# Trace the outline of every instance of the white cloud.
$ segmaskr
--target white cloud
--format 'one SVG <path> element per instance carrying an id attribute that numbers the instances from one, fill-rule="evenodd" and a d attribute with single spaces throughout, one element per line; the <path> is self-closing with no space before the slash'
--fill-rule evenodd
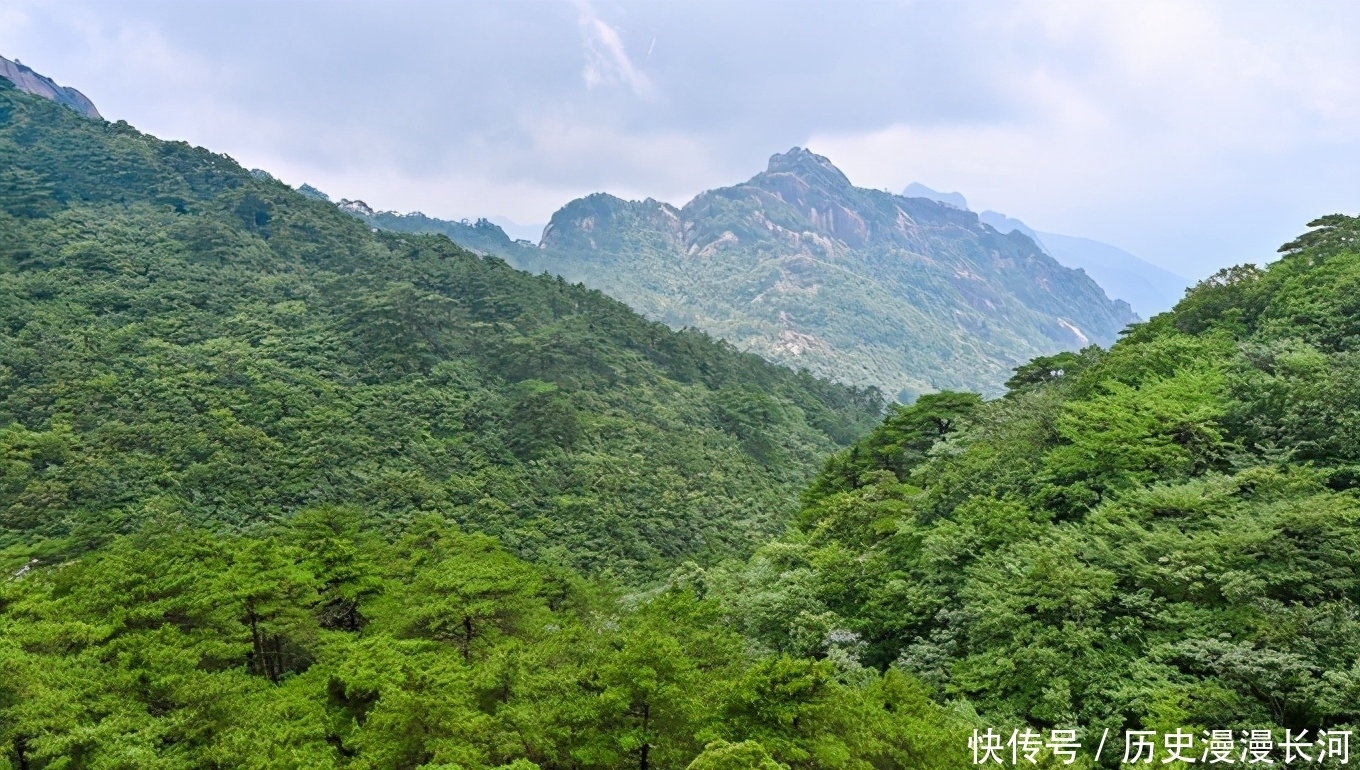
<path id="1" fill-rule="evenodd" d="M 1233 260 L 1268 255 L 1277 241 L 1300 229 L 1311 215 L 1293 212 L 1330 197 L 1333 207 L 1360 204 L 1356 192 L 1329 188 L 1329 178 L 1301 179 L 1322 154 L 1338 166 L 1355 170 L 1360 166 L 1360 102 L 1349 97 L 1349 85 L 1360 81 L 1360 30 L 1295 13 L 1298 5 L 1271 10 L 1240 3 L 1150 2 L 1082 4 L 1034 1 L 983 21 L 983 30 L 998 40 L 1028 40 L 1030 47 L 1010 51 L 990 74 L 1026 107 L 1003 120 L 928 122 L 899 121 L 883 127 L 812 133 L 807 145 L 837 161 L 858 184 L 900 190 L 909 180 L 965 193 L 976 209 L 993 208 L 1026 219 L 1032 226 L 1115 240 L 1177 269 L 1200 272 Z M 1259 242 L 1259 256 L 1251 257 L 1233 234 L 1246 232 Z M 1277 219 L 1266 232 L 1251 208 L 1273 209 Z M 1296 193 L 1299 182 L 1311 190 L 1307 202 Z M 1203 239 L 1192 250 L 1189 237 Z"/>
<path id="2" fill-rule="evenodd" d="M 331 145 L 315 156 L 269 150 L 275 143 L 258 141 L 251 152 L 238 155 L 243 164 L 263 167 L 290 184 L 311 183 L 335 197 L 357 197 L 380 209 L 421 210 L 430 215 L 458 219 L 497 214 L 521 221 L 546 221 L 552 212 L 571 199 L 602 190 L 624 198 L 654 197 L 678 204 L 716 179 L 730 182 L 731 171 L 716 164 L 704 142 L 684 132 L 633 133 L 603 125 L 594 125 L 561 114 L 526 116 L 519 132 L 470 136 L 454 156 L 425 170 L 405 168 L 391 156 L 402 149 L 385 143 L 376 135 L 366 144 L 349 132 L 320 137 Z M 346 157 L 343 146 L 349 140 L 363 146 L 363 153 L 350 153 L 348 162 L 338 163 L 327 159 Z M 282 130 L 287 126 L 260 127 L 257 131 Z"/>
<path id="3" fill-rule="evenodd" d="M 827 155 L 860 184 L 898 190 L 912 180 L 963 192 L 975 206 L 1002 210 L 1039 228 L 1106 240 L 1189 274 L 1269 252 L 1319 213 L 1360 209 L 1360 111 L 1360 4 L 1323 1 L 1285 5 L 1237 0 L 1194 0 L 1099 3 L 1040 0 L 965 4 L 933 2 L 853 4 L 673 3 L 554 0 L 462 4 L 350 3 L 319 8 L 305 3 L 184 3 L 3 0 L 0 4 L 0 51 L 88 94 L 105 115 L 163 137 L 201 144 L 283 177 L 382 206 L 456 217 L 501 213 L 521 221 L 542 221 L 573 196 L 598 190 L 681 203 L 702 189 L 737 182 L 760 170 L 769 155 L 799 143 Z"/>
<path id="4" fill-rule="evenodd" d="M 637 95 L 649 99 L 656 95 L 655 87 L 647 75 L 634 65 L 628 54 L 618 30 L 600 19 L 591 4 L 585 0 L 579 0 L 575 4 L 578 10 L 578 22 L 582 35 L 586 58 L 582 76 L 587 86 L 592 88 L 604 85 L 625 84 Z"/>

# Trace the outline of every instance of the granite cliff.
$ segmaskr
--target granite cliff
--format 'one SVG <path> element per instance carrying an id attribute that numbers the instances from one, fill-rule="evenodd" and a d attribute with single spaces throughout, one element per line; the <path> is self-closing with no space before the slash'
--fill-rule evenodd
<path id="1" fill-rule="evenodd" d="M 51 79 L 38 73 L 18 61 L 12 61 L 0 56 L 0 75 L 13 83 L 20 91 L 44 98 L 67 107 L 91 119 L 101 119 L 102 117 L 90 99 L 74 88 L 61 86 Z"/>

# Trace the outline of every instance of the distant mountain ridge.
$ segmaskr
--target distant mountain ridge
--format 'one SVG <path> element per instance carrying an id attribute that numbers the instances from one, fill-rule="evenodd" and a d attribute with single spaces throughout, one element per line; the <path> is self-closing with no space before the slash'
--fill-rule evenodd
<path id="1" fill-rule="evenodd" d="M 38 73 L 19 62 L 0 57 L 0 75 L 12 82 L 20 91 L 44 98 L 67 107 L 91 119 L 101 119 L 102 117 L 91 100 L 75 88 L 60 86 L 51 79 Z"/>
<path id="2" fill-rule="evenodd" d="M 908 185 L 902 192 L 903 197 L 914 198 L 927 198 L 963 210 L 969 210 L 966 199 L 960 192 L 940 192 L 914 181 Z"/>
<path id="3" fill-rule="evenodd" d="M 1041 243 L 1056 260 L 1070 267 L 1082 269 L 1106 289 L 1107 293 L 1125 300 L 1142 316 L 1149 317 L 1169 310 L 1181 300 L 1186 290 L 1193 285 L 1193 281 L 1160 268 L 1116 247 L 1095 240 L 1045 232 L 1040 232 Z"/>
<path id="4" fill-rule="evenodd" d="M 392 211 L 376 211 L 363 201 L 343 199 L 335 205 L 343 211 L 366 222 L 372 227 L 397 232 L 416 234 L 442 234 L 461 246 L 480 253 L 500 257 L 522 270 L 541 271 L 538 248 L 528 241 L 511 239 L 501 227 L 484 218 L 480 218 L 473 222 L 441 220 L 418 212 L 403 214 Z M 325 196 L 309 185 L 303 185 L 313 192 Z M 299 192 L 308 193 L 299 188 Z"/>
<path id="5" fill-rule="evenodd" d="M 1021 221 L 996 211 L 985 210 L 979 214 L 980 221 L 1005 234 L 1015 231 L 1025 234 L 1042 249 L 1066 267 L 1083 270 L 1102 287 L 1109 297 L 1126 300 L 1137 313 L 1146 318 L 1168 310 L 1178 302 L 1192 281 L 1150 263 L 1114 246 L 1091 239 L 1034 230 Z M 966 210 L 968 206 L 963 195 L 957 192 L 942 193 L 914 181 L 904 189 L 903 196 L 928 198 Z"/>

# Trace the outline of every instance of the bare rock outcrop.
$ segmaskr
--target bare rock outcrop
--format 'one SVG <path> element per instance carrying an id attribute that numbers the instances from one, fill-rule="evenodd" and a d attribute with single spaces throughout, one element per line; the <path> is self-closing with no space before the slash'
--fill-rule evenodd
<path id="1" fill-rule="evenodd" d="M 19 62 L 0 57 L 0 75 L 12 82 L 19 90 L 47 99 L 67 107 L 91 119 L 103 119 L 90 99 L 76 89 L 59 85 L 51 79 L 36 72 L 27 66 Z"/>

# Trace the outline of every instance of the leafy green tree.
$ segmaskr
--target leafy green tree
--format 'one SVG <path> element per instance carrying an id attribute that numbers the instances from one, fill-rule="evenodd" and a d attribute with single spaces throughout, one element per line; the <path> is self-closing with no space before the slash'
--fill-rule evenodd
<path id="1" fill-rule="evenodd" d="M 1051 356 L 1037 357 L 1015 369 L 1014 374 L 1005 384 L 1009 396 L 1036 387 L 1074 378 L 1100 358 L 1102 351 L 1098 346 L 1090 346 L 1076 353 L 1064 351 Z"/>
<path id="2" fill-rule="evenodd" d="M 316 601 L 316 580 L 312 573 L 297 563 L 298 557 L 269 540 L 243 541 L 232 555 L 229 564 L 222 574 L 219 590 L 227 597 L 228 605 L 238 612 L 241 624 L 248 630 L 251 649 L 247 661 L 247 669 L 277 682 L 285 673 L 303 671 L 310 662 L 309 647 L 315 644 L 315 618 L 311 610 Z"/>
<path id="3" fill-rule="evenodd" d="M 894 407 L 882 424 L 866 437 L 829 460 L 825 469 L 804 495 L 804 502 L 815 502 L 819 497 L 860 487 L 877 471 L 889 471 L 900 481 L 906 481 L 912 469 L 923 461 L 931 447 L 962 426 L 964 422 L 983 402 L 977 394 L 946 391 L 920 396 L 911 407 Z"/>
<path id="4" fill-rule="evenodd" d="M 772 759 L 761 743 L 751 740 L 735 743 L 719 740 L 708 744 L 702 753 L 691 762 L 686 770 L 780 770 L 785 767 Z"/>
<path id="5" fill-rule="evenodd" d="M 354 632 L 360 630 L 366 620 L 359 610 L 359 606 L 380 594 L 383 586 L 378 567 L 372 560 L 371 538 L 361 532 L 362 514 L 357 509 L 332 506 L 322 506 L 301 511 L 288 522 L 290 540 L 301 548 L 305 555 L 302 564 L 317 581 L 318 602 L 316 610 L 318 621 L 322 627 Z"/>

